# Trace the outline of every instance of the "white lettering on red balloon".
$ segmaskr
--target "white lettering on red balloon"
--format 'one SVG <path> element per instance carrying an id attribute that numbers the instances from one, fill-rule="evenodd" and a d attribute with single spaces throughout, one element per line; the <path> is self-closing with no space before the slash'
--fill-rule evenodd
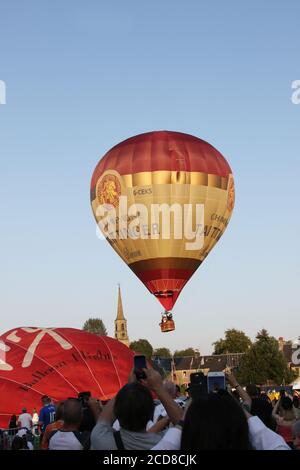
<path id="1" fill-rule="evenodd" d="M 10 349 L 11 348 L 7 345 L 1 340 L 0 341 L 0 370 L 10 371 L 14 368 L 9 364 L 6 361 L 6 351 L 7 353 Z"/>
<path id="2" fill-rule="evenodd" d="M 27 328 L 23 327 L 25 328 L 20 328 L 20 330 L 29 333 L 38 333 L 35 337 L 30 345 L 26 351 L 25 355 L 22 362 L 22 368 L 26 368 L 31 365 L 37 348 L 40 343 L 45 336 L 48 335 L 61 346 L 62 349 L 67 350 L 72 349 L 73 346 L 61 336 L 52 328 Z M 19 334 L 19 330 L 14 330 L 5 338 L 8 340 L 15 343 L 21 343 L 22 338 Z M 3 369 L 6 370 L 11 370 L 13 369 L 10 365 L 11 369 Z M 0 370 L 1 368 L 1 360 L 0 362 Z"/>

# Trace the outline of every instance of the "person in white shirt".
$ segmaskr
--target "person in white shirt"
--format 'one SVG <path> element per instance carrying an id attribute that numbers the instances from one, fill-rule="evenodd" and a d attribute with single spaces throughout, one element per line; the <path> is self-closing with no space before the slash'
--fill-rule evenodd
<path id="1" fill-rule="evenodd" d="M 283 438 L 270 429 L 256 416 L 251 416 L 249 413 L 248 422 L 248 437 L 250 446 L 246 445 L 245 449 L 251 448 L 257 450 L 291 450 Z M 186 438 L 190 440 L 191 433 L 187 432 L 191 424 L 183 422 L 168 430 L 164 437 L 162 439 L 152 450 L 182 450 L 187 451 L 187 449 L 182 446 L 182 431 L 186 426 Z M 199 450 L 193 440 L 191 440 L 191 448 L 189 449 L 194 451 Z M 216 444 L 210 435 L 211 444 L 211 449 Z M 192 404 L 188 413 L 192 415 L 194 411 Z M 233 448 L 237 448 L 238 444 L 238 440 L 235 440 Z M 199 416 L 195 418 L 200 421 Z M 215 427 L 219 425 L 215 423 Z M 219 449 L 221 447 L 214 447 Z"/>
<path id="2" fill-rule="evenodd" d="M 265 426 L 257 416 L 252 416 L 247 409 L 251 408 L 251 399 L 238 383 L 233 375 L 227 375 L 228 381 L 238 392 L 244 404 L 244 410 L 236 400 L 225 391 L 214 394 L 210 394 L 200 397 L 196 400 L 191 402 L 185 416 L 184 421 L 177 423 L 175 427 L 169 429 L 162 439 L 152 450 L 181 450 L 186 452 L 203 450 L 232 449 L 281 450 L 291 450 L 283 438 Z"/>
<path id="3" fill-rule="evenodd" d="M 18 426 L 19 430 L 18 432 L 18 436 L 22 437 L 22 435 L 26 434 L 27 431 L 31 431 L 32 427 L 32 416 L 28 413 L 26 408 L 23 408 L 21 413 L 18 419 Z"/>

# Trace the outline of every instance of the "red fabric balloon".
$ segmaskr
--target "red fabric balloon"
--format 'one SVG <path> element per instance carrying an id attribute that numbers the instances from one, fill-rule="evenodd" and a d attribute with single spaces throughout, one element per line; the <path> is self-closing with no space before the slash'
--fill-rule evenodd
<path id="1" fill-rule="evenodd" d="M 25 406 L 30 414 L 35 407 L 39 413 L 42 395 L 48 395 L 56 402 L 69 397 L 77 397 L 78 392 L 90 391 L 92 396 L 104 400 L 111 399 L 126 382 L 133 366 L 133 352 L 119 341 L 106 336 L 99 336 L 75 329 L 69 328 L 43 328 L 21 327 L 10 331 L 0 336 L 0 427 L 7 428 L 11 414 L 19 415 Z"/>

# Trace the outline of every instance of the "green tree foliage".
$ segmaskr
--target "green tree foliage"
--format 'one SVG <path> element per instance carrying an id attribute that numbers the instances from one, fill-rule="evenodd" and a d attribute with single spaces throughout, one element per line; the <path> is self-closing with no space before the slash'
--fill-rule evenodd
<path id="1" fill-rule="evenodd" d="M 183 350 L 177 350 L 174 352 L 174 356 L 176 357 L 195 356 L 196 354 L 196 352 L 194 348 L 190 347 Z"/>
<path id="2" fill-rule="evenodd" d="M 131 342 L 129 347 L 135 352 L 145 356 L 147 359 L 151 359 L 151 358 L 153 354 L 153 348 L 149 341 L 145 339 L 139 339 L 139 340 Z"/>
<path id="3" fill-rule="evenodd" d="M 294 374 L 289 370 L 287 362 L 282 353 L 279 349 L 277 339 L 269 335 L 267 331 L 263 329 L 256 335 L 256 340 L 252 345 L 249 350 L 242 358 L 237 376 L 240 383 L 245 384 L 253 383 L 258 385 L 271 384 L 281 385 L 290 383 L 294 378 Z"/>
<path id="4" fill-rule="evenodd" d="M 242 331 L 235 329 L 229 329 L 225 331 L 225 338 L 217 341 L 213 343 L 214 349 L 213 355 L 214 354 L 237 353 L 242 353 L 248 351 L 251 345 L 251 341 L 249 337 Z"/>
<path id="5" fill-rule="evenodd" d="M 98 335 L 107 336 L 107 331 L 105 326 L 102 320 L 98 318 L 89 318 L 84 324 L 82 329 L 85 331 Z"/>
<path id="6" fill-rule="evenodd" d="M 154 349 L 153 356 L 159 356 L 164 358 L 168 358 L 172 357 L 172 355 L 169 349 L 164 347 L 160 348 Z"/>

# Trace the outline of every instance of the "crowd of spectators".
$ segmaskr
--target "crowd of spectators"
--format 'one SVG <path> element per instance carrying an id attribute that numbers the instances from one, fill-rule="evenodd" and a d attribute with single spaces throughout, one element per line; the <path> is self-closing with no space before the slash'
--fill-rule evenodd
<path id="1" fill-rule="evenodd" d="M 217 449 L 264 450 L 300 450 L 300 411 L 298 395 L 290 396 L 283 390 L 277 400 L 272 401 L 267 393 L 263 393 L 255 386 L 242 387 L 231 373 L 227 374 L 227 389 L 217 389 L 209 393 L 205 393 L 196 387 L 190 388 L 187 395 L 180 392 L 180 388 L 169 381 L 164 381 L 159 373 L 152 368 L 144 369 L 145 378 L 138 380 L 133 371 L 129 379 L 128 383 L 121 388 L 114 398 L 106 403 L 91 397 L 84 400 L 77 398 L 68 398 L 55 406 L 47 395 L 42 397 L 42 405 L 39 415 L 34 409 L 32 416 L 25 407 L 17 418 L 16 414 L 10 418 L 8 434 L 11 439 L 11 448 L 15 450 L 34 450 L 34 438 L 38 437 L 38 448 L 45 450 L 181 450 L 185 452 Z"/>

